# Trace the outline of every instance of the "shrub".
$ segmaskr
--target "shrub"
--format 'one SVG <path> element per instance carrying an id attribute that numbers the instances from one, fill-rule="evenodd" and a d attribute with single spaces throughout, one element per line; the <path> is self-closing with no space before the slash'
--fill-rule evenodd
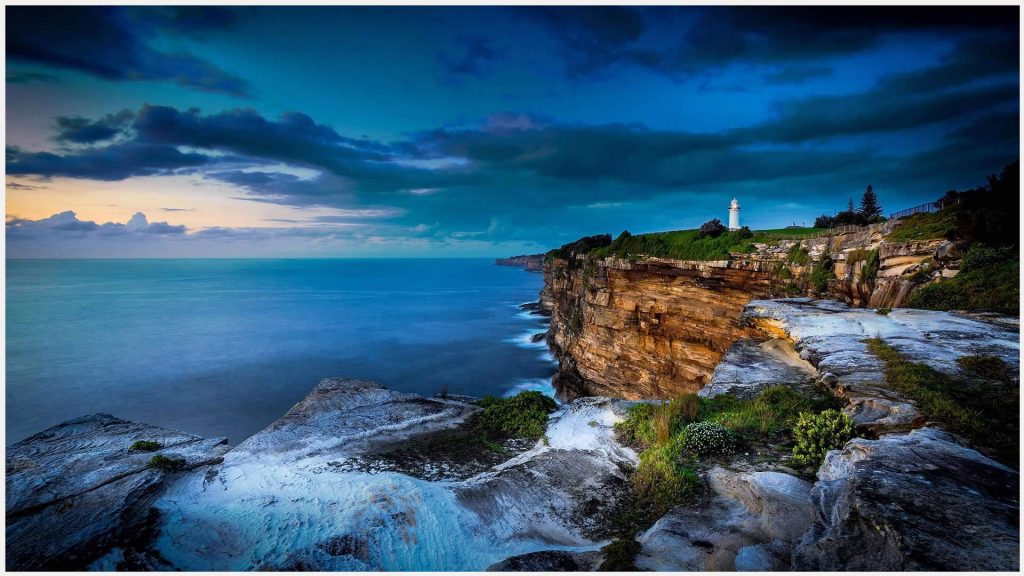
<path id="1" fill-rule="evenodd" d="M 793 449 L 793 461 L 799 465 L 819 467 L 828 451 L 841 448 L 854 435 L 854 428 L 853 421 L 845 414 L 837 410 L 831 409 L 817 414 L 801 413 L 794 428 L 794 434 L 796 443 Z"/>
<path id="2" fill-rule="evenodd" d="M 719 424 L 711 422 L 695 422 L 684 427 L 685 437 L 684 447 L 688 450 L 702 456 L 726 454 L 734 449 L 736 442 L 735 436 L 730 430 Z"/>
<path id="3" fill-rule="evenodd" d="M 183 458 L 177 457 L 169 457 L 159 454 L 152 456 L 149 462 L 149 467 L 171 472 L 176 472 L 180 470 L 185 466 L 186 462 Z"/>
<path id="4" fill-rule="evenodd" d="M 881 315 L 887 315 L 892 312 L 892 308 L 888 307 L 883 307 L 881 308 L 877 308 L 875 311 L 876 314 Z"/>
<path id="5" fill-rule="evenodd" d="M 159 442 L 155 441 L 140 440 L 133 443 L 129 449 L 130 451 L 151 452 L 158 450 L 163 447 Z"/>
<path id="6" fill-rule="evenodd" d="M 792 274 L 789 268 L 784 265 L 780 265 L 778 272 L 778 278 L 786 280 L 792 278 Z"/>
<path id="7" fill-rule="evenodd" d="M 616 572 L 625 571 L 637 571 L 634 561 L 636 556 L 641 549 L 641 545 L 634 539 L 617 538 L 600 550 L 605 554 L 605 558 L 597 571 L 612 571 Z"/>
<path id="8" fill-rule="evenodd" d="M 716 237 L 727 231 L 726 227 L 719 219 L 713 219 L 702 224 L 699 230 L 700 237 L 707 237 L 705 236 Z"/>
<path id="9" fill-rule="evenodd" d="M 880 266 L 879 250 L 875 249 L 870 252 L 861 271 L 861 282 L 873 282 L 875 279 L 879 270 Z"/>
<path id="10" fill-rule="evenodd" d="M 744 239 L 748 239 L 753 237 L 754 235 L 751 229 L 747 226 L 742 226 L 736 233 L 738 238 Z"/>
<path id="11" fill-rule="evenodd" d="M 544 435 L 549 414 L 557 409 L 557 405 L 553 399 L 537 391 L 526 391 L 509 398 L 497 398 L 490 396 L 484 398 L 479 403 L 484 409 L 478 420 L 484 433 L 489 439 L 500 438 L 531 438 L 538 439 Z"/>
<path id="12" fill-rule="evenodd" d="M 791 263 L 803 266 L 811 262 L 809 253 L 798 243 L 791 248 L 787 254 L 787 261 Z"/>
<path id="13" fill-rule="evenodd" d="M 959 273 L 955 277 L 922 286 L 911 293 L 907 303 L 911 307 L 939 310 L 986 310 L 1014 315 L 1019 314 L 1019 257 L 1013 249 L 995 249 L 976 243 L 964 255 Z"/>
<path id="14" fill-rule="evenodd" d="M 813 269 L 810 275 L 809 280 L 812 285 L 819 294 L 826 293 L 828 286 L 828 281 L 836 277 L 832 270 L 833 263 L 831 257 L 826 254 L 821 259 L 817 265 Z"/>

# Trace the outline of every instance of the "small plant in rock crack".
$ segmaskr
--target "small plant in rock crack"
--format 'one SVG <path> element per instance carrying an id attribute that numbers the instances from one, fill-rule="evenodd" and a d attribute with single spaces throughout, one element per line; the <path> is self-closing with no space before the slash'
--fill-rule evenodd
<path id="1" fill-rule="evenodd" d="M 176 472 L 184 468 L 186 463 L 185 459 L 177 457 L 169 457 L 159 454 L 152 456 L 149 462 L 149 467 L 171 472 Z"/>
<path id="2" fill-rule="evenodd" d="M 684 429 L 685 437 L 684 448 L 701 456 L 726 454 L 734 450 L 737 444 L 735 434 L 728 429 L 718 424 L 704 421 L 688 424 Z"/>
<path id="3" fill-rule="evenodd" d="M 130 451 L 137 452 L 152 452 L 160 449 L 162 446 L 160 442 L 154 441 L 140 440 L 133 443 L 129 449 Z"/>

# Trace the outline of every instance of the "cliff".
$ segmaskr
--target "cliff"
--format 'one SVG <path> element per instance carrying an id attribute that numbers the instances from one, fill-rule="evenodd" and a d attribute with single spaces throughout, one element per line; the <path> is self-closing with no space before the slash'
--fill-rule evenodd
<path id="1" fill-rule="evenodd" d="M 742 309 L 751 299 L 804 296 L 834 299 L 854 306 L 893 307 L 903 305 L 913 288 L 956 275 L 961 257 L 956 245 L 946 240 L 886 241 L 900 221 L 871 225 L 848 233 L 800 240 L 778 239 L 770 243 L 754 243 L 750 254 L 733 254 L 729 260 L 699 261 L 649 257 L 641 255 L 604 255 L 615 247 L 608 235 L 590 237 L 548 253 L 544 266 L 545 283 L 540 296 L 541 307 L 552 314 L 548 343 L 560 364 L 554 382 L 562 398 L 603 395 L 625 398 L 668 398 L 683 392 L 695 392 L 708 383 L 716 366 L 733 343 L 750 333 L 738 324 Z"/>
<path id="2" fill-rule="evenodd" d="M 495 260 L 495 264 L 504 266 L 523 267 L 526 271 L 537 272 L 542 272 L 545 256 L 544 254 L 536 254 L 534 255 L 520 255 L 507 258 L 500 258 Z"/>

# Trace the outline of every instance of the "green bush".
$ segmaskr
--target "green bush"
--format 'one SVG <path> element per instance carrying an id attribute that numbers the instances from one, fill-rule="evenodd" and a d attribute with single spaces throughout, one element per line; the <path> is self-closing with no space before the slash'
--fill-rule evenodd
<path id="1" fill-rule="evenodd" d="M 983 310 L 1015 315 L 1019 314 L 1019 256 L 1013 248 L 995 249 L 975 243 L 964 255 L 959 273 L 955 277 L 922 286 L 911 293 L 906 304 L 911 307 L 938 310 Z"/>
<path id="2" fill-rule="evenodd" d="M 131 451 L 152 452 L 160 449 L 162 446 L 159 442 L 153 441 L 140 440 L 133 443 L 129 449 Z"/>
<path id="3" fill-rule="evenodd" d="M 801 413 L 794 428 L 796 443 L 793 449 L 793 461 L 802 466 L 819 466 L 822 462 L 828 451 L 841 448 L 854 435 L 854 425 L 852 420 L 845 414 L 837 410 L 831 409 L 817 414 Z"/>
<path id="4" fill-rule="evenodd" d="M 736 442 L 735 436 L 730 430 L 719 424 L 711 422 L 696 422 L 686 426 L 684 430 L 685 438 L 684 447 L 688 450 L 702 456 L 727 454 L 735 448 Z"/>
<path id="5" fill-rule="evenodd" d="M 186 462 L 183 458 L 175 457 L 169 457 L 159 454 L 152 456 L 149 462 L 149 467 L 171 472 L 176 472 L 184 468 Z"/>
<path id="6" fill-rule="evenodd" d="M 892 308 L 888 307 L 883 307 L 881 308 L 877 308 L 875 311 L 876 314 L 881 315 L 887 315 L 892 312 Z"/>
<path id="7" fill-rule="evenodd" d="M 877 276 L 880 266 L 880 261 L 879 250 L 875 249 L 870 252 L 867 257 L 864 265 L 862 269 L 860 278 L 862 282 L 873 282 Z"/>
<path id="8" fill-rule="evenodd" d="M 509 398 L 496 398 L 490 395 L 478 402 L 484 409 L 478 421 L 487 437 L 492 440 L 498 438 L 530 438 L 539 439 L 544 435 L 549 414 L 557 409 L 557 405 L 553 399 L 537 391 L 526 391 Z"/>
<path id="9" fill-rule="evenodd" d="M 802 266 L 807 265 L 811 261 L 809 253 L 798 243 L 793 245 L 787 254 L 787 261 L 793 264 Z"/>
<path id="10" fill-rule="evenodd" d="M 611 571 L 615 572 L 628 571 L 636 571 L 638 570 L 634 564 L 635 557 L 641 551 L 641 546 L 634 538 L 617 538 L 600 550 L 606 555 L 598 570 L 602 572 Z"/>
<path id="11" fill-rule="evenodd" d="M 629 524 L 640 529 L 645 528 L 676 506 L 687 501 L 698 493 L 702 485 L 700 479 L 694 471 L 679 465 L 673 457 L 676 447 L 670 446 L 662 449 L 645 451 L 640 456 L 640 460 L 630 479 L 631 495 L 634 507 L 629 513 Z"/>
<path id="12" fill-rule="evenodd" d="M 826 293 L 828 286 L 828 281 L 837 277 L 832 270 L 833 263 L 831 258 L 826 254 L 821 259 L 818 264 L 814 266 L 809 278 L 811 284 L 819 294 Z"/>

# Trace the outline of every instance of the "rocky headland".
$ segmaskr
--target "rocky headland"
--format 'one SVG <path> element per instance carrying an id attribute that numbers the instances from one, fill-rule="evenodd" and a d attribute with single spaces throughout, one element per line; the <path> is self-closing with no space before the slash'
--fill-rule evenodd
<path id="1" fill-rule="evenodd" d="M 545 254 L 537 254 L 533 255 L 520 255 L 507 258 L 500 258 L 495 260 L 496 265 L 519 267 L 523 268 L 527 271 L 536 272 L 542 272 L 545 258 Z"/>
<path id="2" fill-rule="evenodd" d="M 996 453 L 921 413 L 919 401 L 889 387 L 884 364 L 864 340 L 880 338 L 910 361 L 923 363 L 942 374 L 958 374 L 966 357 L 994 357 L 1018 374 L 1019 337 L 1014 324 L 942 312 L 895 310 L 886 315 L 837 303 L 799 299 L 759 300 L 740 306 L 734 328 L 737 336 L 700 391 L 702 402 L 753 397 L 773 387 L 833 392 L 857 425 L 858 437 L 831 451 L 816 470 L 798 468 L 783 449 L 750 445 L 733 454 L 696 461 L 695 491 L 634 534 L 624 536 L 618 522 L 643 459 L 614 427 L 632 415 L 637 402 L 588 396 L 560 406 L 548 419 L 541 440 L 511 441 L 496 450 L 456 450 L 453 445 L 482 406 L 468 397 L 423 397 L 388 390 L 371 382 L 328 378 L 272 425 L 237 446 L 100 415 L 70 421 L 10 446 L 7 455 L 7 569 L 358 570 L 589 570 L 614 567 L 621 549 L 629 550 L 629 567 L 648 570 L 1016 570 L 1019 566 L 1019 476 L 1015 466 L 987 455 Z"/>

